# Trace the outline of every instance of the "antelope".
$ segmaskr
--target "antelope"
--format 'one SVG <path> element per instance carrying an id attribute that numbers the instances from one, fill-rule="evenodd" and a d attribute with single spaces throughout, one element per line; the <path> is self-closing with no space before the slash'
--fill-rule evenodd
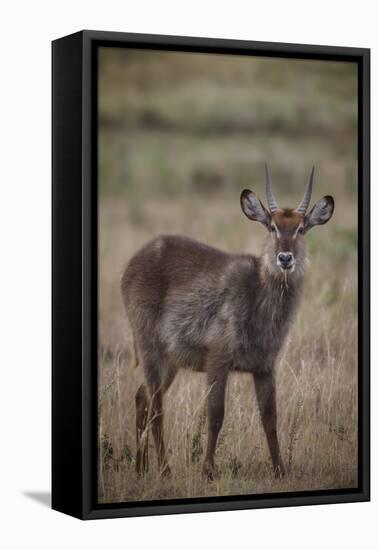
<path id="1" fill-rule="evenodd" d="M 156 450 L 159 470 L 162 475 L 170 475 L 170 470 L 166 456 L 163 431 L 163 397 L 181 367 L 206 373 L 208 388 L 207 404 L 208 438 L 202 473 L 211 482 L 217 475 L 214 458 L 218 436 L 223 423 L 226 380 L 230 372 L 252 373 L 260 415 L 267 441 L 275 476 L 282 477 L 285 473 L 278 440 L 275 377 L 275 363 L 290 328 L 302 291 L 306 261 L 305 234 L 313 227 L 328 222 L 334 211 L 334 198 L 324 195 L 307 214 L 311 198 L 314 170 L 312 166 L 303 198 L 297 208 L 279 208 L 273 193 L 268 168 L 265 163 L 265 187 L 268 209 L 253 191 L 244 189 L 239 197 L 242 211 L 249 220 L 260 222 L 268 232 L 262 254 L 258 256 L 225 252 L 183 236 L 161 236 L 149 242 L 132 257 L 121 278 L 121 291 L 132 333 L 136 364 L 142 364 L 145 380 L 136 393 L 136 471 L 141 475 L 148 471 L 147 439 L 146 432 L 151 428 Z"/>

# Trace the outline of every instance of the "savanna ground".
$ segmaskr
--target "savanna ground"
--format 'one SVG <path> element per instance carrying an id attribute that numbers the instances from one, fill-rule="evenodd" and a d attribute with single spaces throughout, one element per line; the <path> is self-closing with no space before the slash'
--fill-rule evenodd
<path id="1" fill-rule="evenodd" d="M 268 59 L 103 49 L 99 59 L 99 332 L 98 369 L 99 391 L 99 442 L 98 499 L 103 502 L 343 488 L 357 486 L 357 178 L 356 161 L 357 110 L 356 67 L 346 63 Z M 280 204 L 295 207 L 301 199 L 311 164 L 317 165 L 312 203 L 325 194 L 333 195 L 337 204 L 334 215 L 328 225 L 313 229 L 307 236 L 310 261 L 301 306 L 277 366 L 277 381 L 279 436 L 287 477 L 275 480 L 260 420 L 251 375 L 233 374 L 228 380 L 225 419 L 216 455 L 221 478 L 209 484 L 201 478 L 201 460 L 206 441 L 205 374 L 181 371 L 165 396 L 165 437 L 172 474 L 167 480 L 159 478 L 151 436 L 149 449 L 150 469 L 145 478 L 135 476 L 135 393 L 143 379 L 142 368 L 132 368 L 129 329 L 121 299 L 119 281 L 123 267 L 144 242 L 162 233 L 184 234 L 228 251 L 259 253 L 265 234 L 263 227 L 246 219 L 239 208 L 239 193 L 245 187 L 253 189 L 264 201 L 263 162 L 269 161 L 275 194 Z"/>

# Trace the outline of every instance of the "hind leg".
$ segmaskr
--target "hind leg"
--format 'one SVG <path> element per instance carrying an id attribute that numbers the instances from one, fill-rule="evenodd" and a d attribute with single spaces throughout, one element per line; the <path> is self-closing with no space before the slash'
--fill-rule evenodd
<path id="1" fill-rule="evenodd" d="M 151 426 L 157 455 L 158 467 L 161 475 L 166 476 L 171 474 L 167 461 L 164 439 L 164 424 L 163 401 L 163 396 L 168 389 L 175 377 L 177 371 L 170 371 L 159 385 L 153 383 L 150 387 L 151 398 L 149 410 L 149 423 Z"/>
<path id="2" fill-rule="evenodd" d="M 135 398 L 136 412 L 136 470 L 138 475 L 144 475 L 148 470 L 148 431 L 147 426 L 149 407 L 148 393 L 145 384 L 141 384 L 137 391 Z"/>
<path id="3" fill-rule="evenodd" d="M 170 469 L 167 463 L 165 446 L 164 441 L 163 412 L 163 395 L 161 389 L 157 388 L 152 393 L 150 405 L 150 410 L 149 421 L 152 430 L 157 456 L 158 466 L 159 470 L 162 475 L 170 475 Z"/>

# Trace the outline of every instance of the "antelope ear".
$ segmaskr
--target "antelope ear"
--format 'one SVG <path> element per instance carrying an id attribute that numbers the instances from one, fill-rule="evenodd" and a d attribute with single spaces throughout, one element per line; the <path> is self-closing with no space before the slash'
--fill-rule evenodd
<path id="1" fill-rule="evenodd" d="M 317 202 L 314 206 L 310 212 L 305 218 L 304 227 L 305 231 L 307 231 L 313 227 L 313 226 L 326 224 L 332 216 L 334 209 L 334 201 L 333 197 L 329 196 L 325 196 Z"/>
<path id="2" fill-rule="evenodd" d="M 254 221 L 258 221 L 267 227 L 269 225 L 271 217 L 269 213 L 258 198 L 255 193 L 246 189 L 241 192 L 240 201 L 242 210 L 249 219 Z"/>

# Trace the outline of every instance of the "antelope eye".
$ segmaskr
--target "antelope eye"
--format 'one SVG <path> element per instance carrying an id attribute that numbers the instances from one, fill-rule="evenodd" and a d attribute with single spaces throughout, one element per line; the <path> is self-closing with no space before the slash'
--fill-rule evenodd
<path id="1" fill-rule="evenodd" d="M 270 228 L 271 233 L 272 232 L 276 232 L 276 229 L 274 225 L 271 225 Z"/>
<path id="2" fill-rule="evenodd" d="M 300 234 L 304 234 L 304 227 L 300 227 L 298 230 L 299 235 Z"/>

